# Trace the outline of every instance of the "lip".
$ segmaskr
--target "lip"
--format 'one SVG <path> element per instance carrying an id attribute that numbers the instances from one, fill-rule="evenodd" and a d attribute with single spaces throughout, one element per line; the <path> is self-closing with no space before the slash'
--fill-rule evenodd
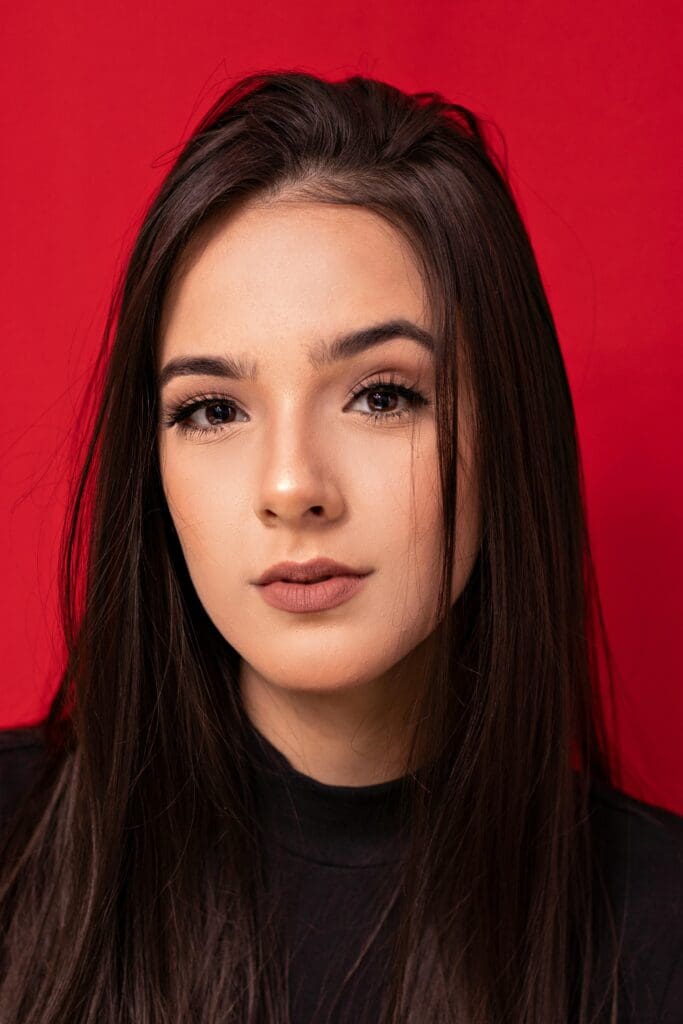
<path id="1" fill-rule="evenodd" d="M 285 581 L 281 579 L 261 586 L 260 591 L 266 603 L 278 609 L 297 613 L 319 612 L 335 608 L 349 600 L 359 592 L 365 584 L 368 575 L 339 575 L 311 583 Z"/>
<path id="2" fill-rule="evenodd" d="M 264 572 L 258 580 L 254 581 L 257 585 L 266 586 L 274 582 L 287 581 L 302 583 L 318 580 L 322 577 L 363 577 L 373 570 L 354 568 L 329 558 L 320 557 L 304 562 L 285 561 L 277 563 Z"/>

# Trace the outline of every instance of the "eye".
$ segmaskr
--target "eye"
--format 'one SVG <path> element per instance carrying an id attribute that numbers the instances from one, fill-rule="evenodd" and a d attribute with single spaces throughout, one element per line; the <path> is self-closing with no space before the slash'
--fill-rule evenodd
<path id="1" fill-rule="evenodd" d="M 195 406 L 192 414 L 197 411 L 203 412 L 211 426 L 218 426 L 232 422 L 232 418 L 237 408 L 234 404 L 221 399 L 201 403 Z"/>
<path id="2" fill-rule="evenodd" d="M 237 422 L 245 422 L 238 416 L 246 416 L 234 401 L 219 395 L 198 395 L 172 406 L 162 424 L 169 428 L 175 425 L 184 436 L 219 434 Z M 400 420 L 414 415 L 418 407 L 430 405 L 430 401 L 420 391 L 391 379 L 378 379 L 357 389 L 351 396 L 351 406 L 362 401 L 370 405 L 370 410 L 358 410 L 360 415 L 377 424 Z"/>
<path id="3" fill-rule="evenodd" d="M 369 417 L 375 422 L 400 419 L 411 415 L 417 407 L 430 404 L 428 400 L 422 393 L 415 389 L 390 380 L 384 380 L 380 379 L 362 387 L 354 393 L 353 400 L 361 398 L 372 406 L 379 407 L 371 411 L 361 411 L 361 415 Z M 404 404 L 403 408 L 396 408 L 402 399 Z"/>
<path id="4" fill-rule="evenodd" d="M 233 401 L 222 396 L 212 395 L 199 395 L 191 399 L 177 404 L 170 409 L 168 416 L 164 421 L 164 426 L 169 427 L 176 425 L 181 433 L 188 435 L 217 433 L 236 422 L 235 416 L 242 411 Z M 194 417 L 204 420 L 204 424 L 191 421 Z"/>

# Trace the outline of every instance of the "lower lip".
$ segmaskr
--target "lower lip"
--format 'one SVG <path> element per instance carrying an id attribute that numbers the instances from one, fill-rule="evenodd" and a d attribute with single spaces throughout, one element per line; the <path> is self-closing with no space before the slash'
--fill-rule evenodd
<path id="1" fill-rule="evenodd" d="M 276 581 L 260 587 L 265 601 L 270 605 L 279 609 L 294 612 L 316 612 L 331 609 L 340 605 L 350 599 L 363 587 L 367 574 L 363 576 L 337 576 L 314 583 L 299 583 L 287 581 Z"/>

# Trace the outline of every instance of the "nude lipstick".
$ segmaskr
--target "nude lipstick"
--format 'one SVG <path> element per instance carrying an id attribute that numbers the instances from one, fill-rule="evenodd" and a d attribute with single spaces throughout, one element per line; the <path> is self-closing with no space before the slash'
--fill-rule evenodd
<path id="1" fill-rule="evenodd" d="M 332 609 L 351 599 L 364 585 L 365 580 L 372 570 L 356 569 L 327 558 L 317 558 L 304 563 L 281 562 L 267 570 L 256 582 L 266 603 L 276 608 L 296 613 L 317 612 Z"/>

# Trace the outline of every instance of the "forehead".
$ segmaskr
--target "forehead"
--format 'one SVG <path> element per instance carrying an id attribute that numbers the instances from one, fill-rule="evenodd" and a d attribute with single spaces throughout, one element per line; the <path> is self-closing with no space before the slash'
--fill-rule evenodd
<path id="1" fill-rule="evenodd" d="M 429 329 L 428 307 L 422 277 L 410 245 L 398 230 L 374 212 L 362 207 L 281 199 L 267 203 L 250 203 L 221 216 L 214 216 L 198 230 L 183 254 L 164 300 L 159 338 L 159 355 L 162 362 L 183 352 L 225 348 L 265 358 L 270 354 L 281 353 L 283 345 L 305 348 L 351 329 L 393 319 L 409 319 Z"/>

